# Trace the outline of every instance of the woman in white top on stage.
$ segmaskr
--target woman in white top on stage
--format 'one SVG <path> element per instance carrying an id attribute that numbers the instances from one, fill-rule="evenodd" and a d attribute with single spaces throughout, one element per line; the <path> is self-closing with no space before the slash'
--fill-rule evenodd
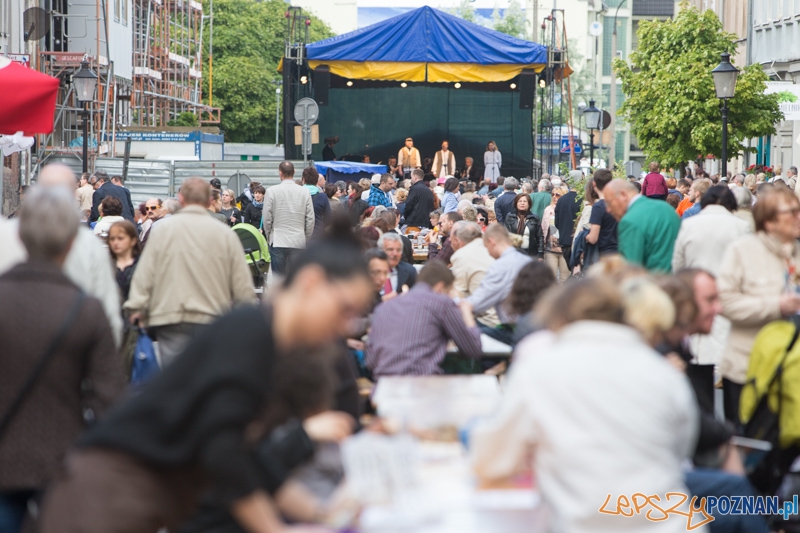
<path id="1" fill-rule="evenodd" d="M 496 183 L 499 176 L 501 176 L 500 170 L 502 165 L 502 156 L 497 147 L 494 141 L 490 141 L 487 146 L 487 149 L 484 155 L 484 162 L 485 168 L 484 175 L 484 179 L 490 179 L 492 183 Z"/>

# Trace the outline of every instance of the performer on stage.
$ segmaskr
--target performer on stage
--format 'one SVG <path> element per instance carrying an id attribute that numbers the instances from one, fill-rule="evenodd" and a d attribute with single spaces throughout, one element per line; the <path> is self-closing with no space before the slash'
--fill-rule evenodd
<path id="1" fill-rule="evenodd" d="M 333 137 L 327 137 L 324 141 L 326 145 L 322 152 L 322 157 L 323 161 L 336 161 L 336 156 L 334 152 L 333 147 L 339 140 L 338 135 Z"/>
<path id="2" fill-rule="evenodd" d="M 449 176 L 454 174 L 456 170 L 456 161 L 455 156 L 449 149 L 449 145 L 448 141 L 442 141 L 441 150 L 436 152 L 433 162 L 432 168 L 432 172 L 436 178 Z"/>
<path id="3" fill-rule="evenodd" d="M 414 169 L 421 168 L 421 160 L 419 152 L 413 145 L 413 139 L 409 136 L 405 141 L 405 146 L 401 148 L 398 154 L 398 165 L 402 168 L 405 179 L 410 179 L 411 173 Z"/>
<path id="4" fill-rule="evenodd" d="M 474 165 L 474 161 L 472 157 L 467 157 L 465 160 L 465 167 L 461 170 L 459 175 L 461 180 L 465 180 L 473 182 L 477 184 L 480 181 L 477 168 Z"/>
<path id="5" fill-rule="evenodd" d="M 490 141 L 487 146 L 487 149 L 484 155 L 484 162 L 485 166 L 484 179 L 489 179 L 492 183 L 496 183 L 498 178 L 501 176 L 502 156 L 494 141 Z"/>

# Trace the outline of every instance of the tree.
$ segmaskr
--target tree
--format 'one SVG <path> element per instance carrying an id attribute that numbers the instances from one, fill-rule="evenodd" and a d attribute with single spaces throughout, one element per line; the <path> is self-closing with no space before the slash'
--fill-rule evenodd
<path id="1" fill-rule="evenodd" d="M 274 143 L 274 129 L 276 109 L 276 89 L 282 77 L 277 68 L 284 51 L 284 44 L 286 3 L 281 0 L 267 0 L 260 2 L 249 0 L 214 0 L 213 105 L 221 108 L 221 128 L 225 131 L 226 139 L 232 142 Z M 331 30 L 314 15 L 310 16 L 309 41 L 313 42 L 332 36 Z M 203 87 L 206 104 L 208 100 L 209 71 L 207 62 L 203 68 Z M 209 39 L 204 37 L 205 54 L 208 54 Z M 204 30 L 208 36 L 209 25 L 207 20 Z"/>
<path id="2" fill-rule="evenodd" d="M 451 14 L 459 17 L 466 21 L 470 22 L 477 23 L 475 11 L 473 5 L 473 0 L 461 0 L 460 4 L 456 7 L 447 10 L 447 12 Z"/>
<path id="3" fill-rule="evenodd" d="M 167 126 L 194 127 L 199 126 L 198 118 L 194 113 L 190 112 L 181 112 L 176 119 L 168 121 Z"/>
<path id="4" fill-rule="evenodd" d="M 647 157 L 666 165 L 679 165 L 709 154 L 721 157 L 721 127 L 720 100 L 716 98 L 711 70 L 720 62 L 720 55 L 725 51 L 736 51 L 735 35 L 723 31 L 721 22 L 711 10 L 700 12 L 683 1 L 676 18 L 665 21 L 641 21 L 637 35 L 639 48 L 630 54 L 630 64 L 617 58 L 612 65 L 622 82 L 622 89 L 627 98 L 619 111 L 629 123 Z M 731 157 L 753 149 L 744 146 L 743 140 L 775 133 L 775 123 L 784 117 L 778 107 L 778 95 L 764 95 L 768 78 L 759 65 L 749 65 L 739 75 L 734 98 L 729 101 L 729 140 L 727 152 Z"/>
<path id="5" fill-rule="evenodd" d="M 493 29 L 498 31 L 520 39 L 525 39 L 527 34 L 526 29 L 526 23 L 524 13 L 518 0 L 510 0 L 501 18 L 499 14 L 499 10 L 495 9 L 493 16 Z"/>

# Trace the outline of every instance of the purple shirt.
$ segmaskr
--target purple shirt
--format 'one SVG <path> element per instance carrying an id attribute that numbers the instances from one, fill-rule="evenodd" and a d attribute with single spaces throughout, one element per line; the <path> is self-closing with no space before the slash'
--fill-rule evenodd
<path id="1" fill-rule="evenodd" d="M 387 375 L 429 375 L 442 373 L 440 366 L 446 355 L 447 344 L 452 338 L 462 353 L 471 358 L 479 358 L 482 354 L 480 331 L 477 327 L 467 327 L 455 302 L 447 296 L 433 292 L 427 284 L 417 283 L 410 291 L 378 306 L 375 311 L 366 351 L 366 366 L 371 369 L 376 378 Z"/>

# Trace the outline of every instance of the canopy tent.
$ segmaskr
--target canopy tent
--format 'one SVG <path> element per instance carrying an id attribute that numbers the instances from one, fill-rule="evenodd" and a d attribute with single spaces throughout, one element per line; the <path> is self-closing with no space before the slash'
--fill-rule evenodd
<path id="1" fill-rule="evenodd" d="M 307 45 L 306 56 L 312 70 L 324 64 L 329 67 L 331 74 L 350 79 L 442 83 L 465 82 L 502 82 L 516 78 L 525 68 L 539 73 L 547 64 L 547 48 L 539 44 L 514 38 L 426 6 L 361 29 Z"/>
<path id="2" fill-rule="evenodd" d="M 53 129 L 53 121 L 59 80 L 4 58 L 0 56 L 0 134 L 14 135 L 20 131 L 27 135 L 51 133 Z"/>

